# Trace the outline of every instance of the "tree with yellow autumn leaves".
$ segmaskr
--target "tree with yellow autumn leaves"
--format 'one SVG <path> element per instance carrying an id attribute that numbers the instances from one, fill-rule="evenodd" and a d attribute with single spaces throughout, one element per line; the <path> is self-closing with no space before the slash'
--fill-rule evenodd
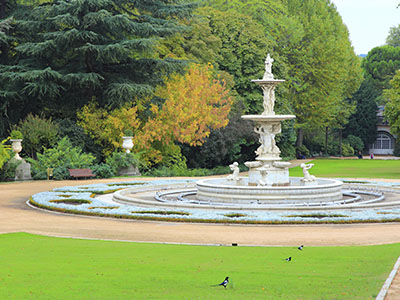
<path id="1" fill-rule="evenodd" d="M 88 104 L 78 113 L 79 125 L 103 147 L 106 155 L 121 147 L 121 140 L 124 130 L 131 129 L 134 134 L 134 151 L 143 153 L 142 158 L 149 163 L 162 163 L 170 155 L 180 155 L 180 148 L 176 146 L 176 142 L 193 146 L 201 146 L 212 130 L 224 127 L 228 124 L 228 115 L 231 109 L 232 99 L 224 81 L 214 74 L 212 65 L 206 65 L 190 64 L 185 74 L 174 74 L 165 80 L 165 84 L 157 87 L 154 94 L 158 99 L 162 99 L 161 104 L 151 103 L 151 99 L 143 100 L 139 106 L 136 101 L 109 112 L 105 109 L 97 107 L 94 103 Z M 149 110 L 144 110 L 145 106 L 149 106 Z M 145 114 L 150 116 L 144 118 Z"/>

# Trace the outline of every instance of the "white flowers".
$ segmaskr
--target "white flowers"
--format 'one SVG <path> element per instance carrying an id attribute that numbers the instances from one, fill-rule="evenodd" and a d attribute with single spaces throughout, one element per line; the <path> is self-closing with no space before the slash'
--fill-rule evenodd
<path id="1" fill-rule="evenodd" d="M 69 186 L 57 188 L 52 191 L 39 193 L 32 196 L 32 204 L 52 210 L 53 209 L 69 212 L 73 212 L 91 215 L 95 214 L 104 216 L 133 218 L 148 217 L 171 219 L 196 220 L 200 220 L 212 222 L 214 220 L 218 221 L 223 220 L 234 222 L 240 221 L 269 222 L 313 222 L 326 221 L 330 222 L 379 221 L 400 219 L 400 209 L 363 209 L 356 211 L 342 211 L 338 212 L 314 211 L 306 213 L 302 212 L 254 211 L 246 212 L 233 210 L 226 212 L 216 210 L 194 209 L 177 209 L 177 211 L 187 213 L 187 215 L 181 214 L 169 214 L 151 213 L 151 211 L 164 211 L 159 208 L 153 209 L 121 204 L 108 200 L 102 200 L 102 197 L 93 197 L 93 194 L 101 194 L 125 188 L 141 185 L 145 186 L 154 185 L 160 185 L 193 182 L 195 180 L 157 180 L 155 181 L 139 181 L 104 183 L 78 186 Z M 396 189 L 397 185 L 384 182 L 369 182 L 365 185 L 381 186 L 383 188 L 391 188 Z M 226 216 L 230 214 L 241 214 L 244 215 L 236 218 Z M 78 203 L 80 200 L 90 201 L 90 203 Z M 170 207 L 167 211 L 171 211 Z"/>

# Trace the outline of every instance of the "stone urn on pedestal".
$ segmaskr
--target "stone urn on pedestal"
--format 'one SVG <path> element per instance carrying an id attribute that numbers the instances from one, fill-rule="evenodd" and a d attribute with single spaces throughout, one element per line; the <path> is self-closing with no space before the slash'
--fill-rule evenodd
<path id="1" fill-rule="evenodd" d="M 22 139 L 10 139 L 10 140 L 12 143 L 12 149 L 15 154 L 13 158 L 17 160 L 22 160 L 22 159 L 19 154 L 22 150 Z"/>
<path id="2" fill-rule="evenodd" d="M 131 136 L 123 136 L 122 139 L 123 137 L 123 142 L 122 146 L 126 151 L 126 153 L 130 153 L 132 151 L 130 151 L 133 147 L 133 137 Z"/>
<path id="3" fill-rule="evenodd" d="M 130 151 L 133 147 L 133 134 L 132 130 L 128 130 L 130 129 L 124 131 L 124 136 L 122 137 L 123 141 L 122 147 L 126 150 L 126 153 L 130 153 Z"/>
<path id="4" fill-rule="evenodd" d="M 22 143 L 23 139 L 22 133 L 14 129 L 11 133 L 11 137 L 10 141 L 12 142 L 12 150 L 13 150 L 15 154 L 13 158 L 9 161 L 11 162 L 13 161 L 18 163 L 18 165 L 15 170 L 15 176 L 14 180 L 30 180 L 32 179 L 31 174 L 31 165 L 28 163 L 22 158 L 21 158 L 19 154 L 22 150 Z"/>
<path id="5" fill-rule="evenodd" d="M 122 137 L 123 141 L 122 146 L 127 154 L 131 153 L 131 149 L 132 149 L 134 145 L 133 142 L 133 132 L 130 130 L 125 130 L 124 132 L 124 136 Z M 141 175 L 139 169 L 135 166 L 131 164 L 129 166 L 121 168 L 118 171 L 118 175 L 121 176 L 139 176 Z"/>

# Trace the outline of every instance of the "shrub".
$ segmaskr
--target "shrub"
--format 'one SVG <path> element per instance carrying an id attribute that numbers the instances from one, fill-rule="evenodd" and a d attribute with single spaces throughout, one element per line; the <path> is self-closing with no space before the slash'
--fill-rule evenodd
<path id="1" fill-rule="evenodd" d="M 348 137 L 344 139 L 344 142 L 349 144 L 354 150 L 355 153 L 357 153 L 360 151 L 362 152 L 364 148 L 364 144 L 361 138 L 357 136 L 352 135 L 348 135 Z"/>
<path id="2" fill-rule="evenodd" d="M 342 143 L 342 155 L 345 156 L 353 156 L 354 154 L 354 149 L 347 143 Z"/>
<path id="3" fill-rule="evenodd" d="M 393 155 L 399 157 L 400 155 L 400 143 L 397 139 L 395 143 L 394 151 Z"/>
<path id="4" fill-rule="evenodd" d="M 63 166 L 58 166 L 60 167 L 54 168 L 53 173 L 53 179 L 57 180 L 61 180 L 66 179 L 69 177 L 69 173 L 68 168 Z M 46 175 L 47 177 L 47 172 Z"/>
<path id="5" fill-rule="evenodd" d="M 77 147 L 73 147 L 67 136 L 61 139 L 54 148 L 47 149 L 45 148 L 43 154 L 37 153 L 37 160 L 27 158 L 31 164 L 33 176 L 34 179 L 43 179 L 47 178 L 47 168 L 54 168 L 53 175 L 54 179 L 64 179 L 68 178 L 68 173 L 66 170 L 70 168 L 88 168 L 95 159 L 94 155 L 82 153 L 81 149 Z"/>
<path id="6" fill-rule="evenodd" d="M 13 179 L 15 178 L 15 174 L 16 168 L 23 162 L 20 160 L 18 160 L 11 158 L 4 164 L 2 168 L 0 168 L 0 179 L 1 181 L 5 181 L 9 179 Z"/>
<path id="7" fill-rule="evenodd" d="M 10 139 L 8 138 L 0 142 L 0 170 L 6 162 L 10 159 L 12 151 L 10 146 L 4 144 Z"/>
<path id="8" fill-rule="evenodd" d="M 19 122 L 18 126 L 14 128 L 21 131 L 24 138 L 22 144 L 23 150 L 29 157 L 34 158 L 36 157 L 36 153 L 42 153 L 44 148 L 48 148 L 54 145 L 58 138 L 58 125 L 54 123 L 51 119 L 46 119 L 42 116 L 37 116 L 30 114 L 24 120 Z"/>
<path id="9" fill-rule="evenodd" d="M 113 177 L 117 174 L 113 171 L 113 169 L 109 164 L 101 163 L 102 164 L 98 164 L 91 167 L 91 169 L 96 176 L 96 177 L 101 178 L 108 178 Z"/>
<path id="10" fill-rule="evenodd" d="M 128 153 L 116 151 L 106 159 L 106 163 L 111 169 L 114 174 L 117 174 L 120 169 L 128 167 L 132 165 L 138 168 L 139 169 L 141 169 L 145 166 L 141 163 L 140 158 L 140 153 Z"/>
<path id="11" fill-rule="evenodd" d="M 12 130 L 10 136 L 10 138 L 15 140 L 18 139 L 23 139 L 23 135 L 21 131 L 17 130 Z"/>

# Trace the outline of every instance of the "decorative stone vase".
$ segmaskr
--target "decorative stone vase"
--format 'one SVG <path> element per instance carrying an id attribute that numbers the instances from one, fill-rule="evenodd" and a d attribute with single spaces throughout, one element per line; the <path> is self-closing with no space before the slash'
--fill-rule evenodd
<path id="1" fill-rule="evenodd" d="M 12 142 L 12 149 L 15 153 L 14 159 L 21 160 L 23 159 L 19 156 L 19 154 L 22 150 L 22 144 L 21 146 L 22 139 L 13 139 L 9 140 Z"/>
<path id="2" fill-rule="evenodd" d="M 123 142 L 122 146 L 125 150 L 126 148 L 126 153 L 130 153 L 130 151 L 133 147 L 133 137 L 129 136 L 123 136 L 122 139 L 123 137 Z"/>

